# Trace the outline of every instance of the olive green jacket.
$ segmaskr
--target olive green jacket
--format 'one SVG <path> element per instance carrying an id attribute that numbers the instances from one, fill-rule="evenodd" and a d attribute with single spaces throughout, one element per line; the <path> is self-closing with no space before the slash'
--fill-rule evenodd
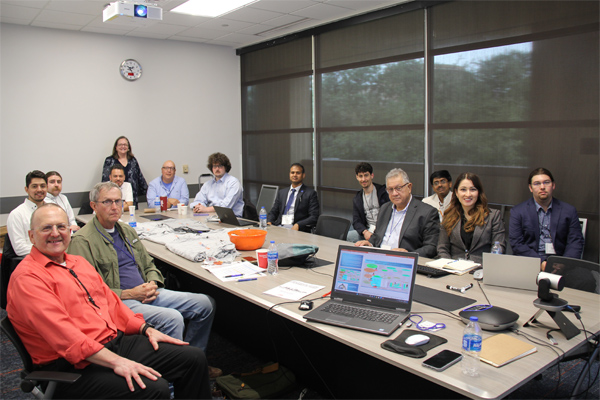
<path id="1" fill-rule="evenodd" d="M 73 235 L 67 253 L 83 256 L 98 272 L 109 287 L 120 297 L 121 295 L 118 256 L 112 244 L 112 237 L 102 226 L 96 217 Z M 115 227 L 123 238 L 127 247 L 133 254 L 144 282 L 156 281 L 159 287 L 164 287 L 164 278 L 153 262 L 153 258 L 149 255 L 134 229 L 124 223 L 116 222 Z"/>

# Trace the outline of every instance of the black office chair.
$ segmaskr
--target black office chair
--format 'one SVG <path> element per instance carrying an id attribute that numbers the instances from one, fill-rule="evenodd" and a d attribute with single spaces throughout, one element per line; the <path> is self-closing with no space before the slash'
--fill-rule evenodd
<path id="1" fill-rule="evenodd" d="M 341 217 L 326 215 L 320 215 L 314 232 L 315 234 L 345 241 L 347 238 L 348 232 L 351 225 L 351 221 Z"/>
<path id="2" fill-rule="evenodd" d="M 6 310 L 7 300 L 7 289 L 10 276 L 20 262 L 25 256 L 17 256 L 13 248 L 8 234 L 6 234 L 3 249 L 2 257 L 0 265 L 0 307 Z"/>
<path id="3" fill-rule="evenodd" d="M 80 378 L 80 374 L 52 371 L 33 371 L 33 363 L 30 356 L 7 316 L 0 321 L 0 326 L 2 331 L 10 340 L 16 349 L 20 356 L 24 367 L 21 376 L 22 380 L 20 386 L 22 391 L 26 393 L 31 392 L 37 399 L 51 399 L 58 383 L 72 383 L 76 381 Z M 43 383 L 48 382 L 47 387 L 43 391 Z"/>
<path id="4" fill-rule="evenodd" d="M 554 273 L 563 276 L 565 286 L 576 289 L 594 293 L 600 293 L 600 264 L 584 260 L 566 257 L 552 255 L 547 260 L 545 271 L 550 273 Z"/>
<path id="5" fill-rule="evenodd" d="M 279 187 L 274 185 L 267 185 L 263 184 L 260 191 L 256 207 L 258 211 L 263 207 L 265 207 L 266 212 L 269 213 L 273 205 L 276 198 Z"/>
<path id="6" fill-rule="evenodd" d="M 255 221 L 259 221 L 259 219 L 257 209 L 254 205 L 248 198 L 244 197 L 244 202 L 242 218 Z"/>

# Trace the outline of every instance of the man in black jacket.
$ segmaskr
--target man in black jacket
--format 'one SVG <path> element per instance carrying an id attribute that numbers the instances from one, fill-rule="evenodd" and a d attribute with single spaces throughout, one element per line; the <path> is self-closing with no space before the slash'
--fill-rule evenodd
<path id="1" fill-rule="evenodd" d="M 310 232 L 312 228 L 316 225 L 320 212 L 320 208 L 316 191 L 314 189 L 303 184 L 305 173 L 304 167 L 298 163 L 293 163 L 290 168 L 290 176 L 291 186 L 280 190 L 268 215 L 268 224 L 279 225 L 285 226 L 295 230 Z"/>
<path id="2" fill-rule="evenodd" d="M 374 177 L 373 168 L 369 163 L 361 162 L 355 166 L 356 179 L 360 183 L 362 190 L 358 191 L 353 200 L 353 227 L 357 234 L 352 237 L 348 237 L 349 241 L 355 242 L 358 240 L 369 240 L 375 229 L 380 206 L 390 201 L 385 186 L 373 182 Z"/>

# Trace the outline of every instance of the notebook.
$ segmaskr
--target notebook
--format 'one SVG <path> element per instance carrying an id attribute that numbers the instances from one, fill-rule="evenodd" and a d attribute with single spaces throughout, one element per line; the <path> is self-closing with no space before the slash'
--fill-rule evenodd
<path id="1" fill-rule="evenodd" d="M 483 253 L 483 280 L 484 284 L 489 285 L 537 291 L 537 277 L 540 271 L 540 258 L 509 255 L 487 253 Z"/>
<path id="2" fill-rule="evenodd" d="M 214 206 L 214 209 L 221 222 L 232 225 L 239 226 L 257 225 L 257 223 L 252 221 L 241 220 L 236 217 L 232 209 L 224 207 Z"/>
<path id="3" fill-rule="evenodd" d="M 418 254 L 388 250 L 371 247 L 342 246 L 338 250 L 330 300 L 303 316 L 308 320 L 389 336 L 408 318 L 412 303 L 418 258 Z M 335 313 L 331 311 L 342 308 L 341 313 Z"/>
<path id="4" fill-rule="evenodd" d="M 496 367 L 500 367 L 514 361 L 536 352 L 537 348 L 531 344 L 509 335 L 505 334 L 497 334 L 483 340 L 480 355 L 481 361 L 485 362 Z"/>

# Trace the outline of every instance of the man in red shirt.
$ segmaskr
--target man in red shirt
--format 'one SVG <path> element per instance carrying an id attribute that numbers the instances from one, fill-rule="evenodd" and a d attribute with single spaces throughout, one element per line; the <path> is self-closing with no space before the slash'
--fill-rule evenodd
<path id="1" fill-rule="evenodd" d="M 64 253 L 70 242 L 69 219 L 63 209 L 54 204 L 45 204 L 37 209 L 32 216 L 29 237 L 33 245 L 31 253 L 20 263 L 11 276 L 8 288 L 7 314 L 29 353 L 38 370 L 56 370 L 80 373 L 82 378 L 72 384 L 59 384 L 56 391 L 57 398 L 169 398 L 170 394 L 168 383 L 173 381 L 176 398 L 211 398 L 207 363 L 203 352 L 199 348 L 188 346 L 186 342 L 169 337 L 145 323 L 141 314 L 134 314 L 103 281 L 99 274 L 84 258 Z"/>

